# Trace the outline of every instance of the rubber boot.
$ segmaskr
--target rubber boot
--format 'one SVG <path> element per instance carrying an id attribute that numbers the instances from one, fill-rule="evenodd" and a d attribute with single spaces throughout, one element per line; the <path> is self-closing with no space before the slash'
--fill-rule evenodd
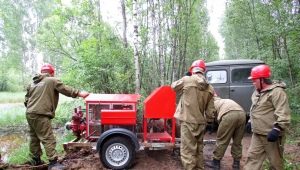
<path id="1" fill-rule="evenodd" d="M 213 159 L 213 169 L 216 170 L 220 170 L 220 160 Z"/>
<path id="2" fill-rule="evenodd" d="M 234 170 L 240 170 L 240 161 L 238 160 L 234 160 L 233 163 L 232 167 L 233 169 Z"/>
<path id="3" fill-rule="evenodd" d="M 66 167 L 58 162 L 57 163 L 57 159 L 56 159 L 49 161 L 48 170 L 64 170 Z"/>
<path id="4" fill-rule="evenodd" d="M 33 166 L 38 166 L 44 164 L 45 164 L 45 162 L 41 160 L 39 156 L 35 156 L 33 157 L 28 161 L 23 164 L 27 164 Z"/>
<path id="5" fill-rule="evenodd" d="M 39 158 L 41 157 L 33 157 L 32 161 L 33 159 L 33 165 L 36 166 L 41 165 L 46 163 Z"/>

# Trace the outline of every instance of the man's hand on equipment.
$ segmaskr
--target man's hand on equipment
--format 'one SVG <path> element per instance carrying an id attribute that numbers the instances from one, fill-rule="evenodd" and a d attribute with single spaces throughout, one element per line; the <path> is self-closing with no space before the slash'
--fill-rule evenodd
<path id="1" fill-rule="evenodd" d="M 78 96 L 84 98 L 85 98 L 90 94 L 88 92 L 82 91 L 83 92 L 79 92 Z"/>

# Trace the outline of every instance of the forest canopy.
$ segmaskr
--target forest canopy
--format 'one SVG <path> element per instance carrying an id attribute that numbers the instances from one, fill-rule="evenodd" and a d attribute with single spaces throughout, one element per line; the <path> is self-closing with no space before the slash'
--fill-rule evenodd
<path id="1" fill-rule="evenodd" d="M 19 1 L 7 0 L 0 0 L 0 91 L 22 91 L 30 81 L 31 77 L 38 71 L 41 64 L 45 62 L 53 64 L 56 68 L 56 76 L 60 77 L 65 83 L 88 91 L 100 93 L 130 93 L 139 92 L 143 94 L 148 94 L 155 88 L 161 85 L 168 84 L 184 75 L 191 63 L 197 59 L 203 59 L 207 62 L 219 59 L 218 53 L 219 49 L 216 41 L 208 30 L 209 16 L 205 0 L 170 1 L 124 0 L 119 1 L 122 20 L 122 34 L 113 26 L 103 20 L 101 13 L 100 0 L 72 0 L 70 5 L 66 5 L 60 0 L 23 0 Z M 293 0 L 277 0 L 273 1 L 265 0 L 228 0 L 226 4 L 225 12 L 220 30 L 224 38 L 226 59 L 259 59 L 264 61 L 273 68 L 273 78 L 283 80 L 291 87 L 297 87 L 300 76 L 300 52 L 299 1 Z M 129 29 L 135 29 L 134 35 L 129 34 Z"/>

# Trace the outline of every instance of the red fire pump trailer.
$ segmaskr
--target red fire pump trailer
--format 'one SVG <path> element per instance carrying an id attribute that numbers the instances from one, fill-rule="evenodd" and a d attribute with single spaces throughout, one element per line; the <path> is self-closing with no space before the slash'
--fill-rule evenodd
<path id="1" fill-rule="evenodd" d="M 65 149 L 72 145 L 81 144 L 78 141 L 84 138 L 87 142 L 85 144 L 96 142 L 96 149 L 99 153 L 101 162 L 108 168 L 113 169 L 120 169 L 129 168 L 132 164 L 135 157 L 136 151 L 144 149 L 156 149 L 178 148 L 180 144 L 175 137 L 175 130 L 176 128 L 174 114 L 176 106 L 176 95 L 170 86 L 163 86 L 154 90 L 143 102 L 143 121 L 142 125 L 139 125 L 137 120 L 138 112 L 138 102 L 141 96 L 137 94 L 90 94 L 85 100 L 86 109 L 76 108 L 74 111 L 71 122 L 66 125 L 67 129 L 72 130 L 77 137 L 77 139 L 70 143 L 64 144 Z M 148 125 L 154 121 L 158 121 L 163 122 L 162 128 L 157 131 L 151 129 Z"/>
<path id="2" fill-rule="evenodd" d="M 122 169 L 131 167 L 136 155 L 136 151 L 147 149 L 149 150 L 168 149 L 178 149 L 180 146 L 180 138 L 175 138 L 176 131 L 176 125 L 174 115 L 176 107 L 176 95 L 170 86 L 161 86 L 153 91 L 144 101 L 143 104 L 142 124 L 138 123 L 138 102 L 141 96 L 137 94 L 90 94 L 85 100 L 86 109 L 81 109 L 81 107 L 75 108 L 73 113 L 71 122 L 67 123 L 66 128 L 73 131 L 74 134 L 77 138 L 71 142 L 64 144 L 64 147 L 67 152 L 71 148 L 75 148 L 87 146 L 90 147 L 94 144 L 96 144 L 96 149 L 99 154 L 100 159 L 104 166 L 111 169 Z M 204 144 L 211 144 L 215 142 L 215 140 L 204 140 Z M 160 127 L 153 125 L 155 121 L 159 122 Z"/>

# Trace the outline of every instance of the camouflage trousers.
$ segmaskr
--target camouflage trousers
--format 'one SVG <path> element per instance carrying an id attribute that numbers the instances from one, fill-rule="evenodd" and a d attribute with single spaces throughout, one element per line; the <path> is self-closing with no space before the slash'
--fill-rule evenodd
<path id="1" fill-rule="evenodd" d="M 29 148 L 31 156 L 32 157 L 39 157 L 42 155 L 42 151 L 40 143 L 42 143 L 44 147 L 47 156 L 49 160 L 49 161 L 53 160 L 57 158 L 57 154 L 55 149 L 56 145 L 56 140 L 52 130 L 51 121 L 52 120 L 48 117 L 43 115 L 31 114 L 26 114 L 26 118 L 29 126 L 29 131 L 30 139 Z"/>
<path id="2" fill-rule="evenodd" d="M 195 124 L 181 121 L 181 144 L 180 148 L 181 158 L 182 163 L 185 170 L 189 170 L 204 169 L 203 145 L 203 141 L 205 130 L 206 124 Z"/>
<path id="3" fill-rule="evenodd" d="M 262 168 L 263 162 L 267 157 L 270 163 L 270 168 L 268 169 L 277 170 L 283 170 L 283 163 L 284 163 L 283 159 L 284 137 L 280 137 L 276 142 L 268 142 L 267 140 L 267 136 L 265 135 L 261 135 L 254 133 L 253 132 L 250 146 L 248 150 L 248 154 L 246 163 L 244 167 L 245 170 L 261 170 Z"/>
<path id="4" fill-rule="evenodd" d="M 220 121 L 217 133 L 216 143 L 216 147 L 213 153 L 213 158 L 217 160 L 221 160 L 222 159 L 229 144 L 232 138 L 231 154 L 232 156 L 235 160 L 240 160 L 242 156 L 242 138 L 243 138 L 246 119 L 246 113 L 242 111 L 230 111 L 222 117 L 221 121 Z"/>

